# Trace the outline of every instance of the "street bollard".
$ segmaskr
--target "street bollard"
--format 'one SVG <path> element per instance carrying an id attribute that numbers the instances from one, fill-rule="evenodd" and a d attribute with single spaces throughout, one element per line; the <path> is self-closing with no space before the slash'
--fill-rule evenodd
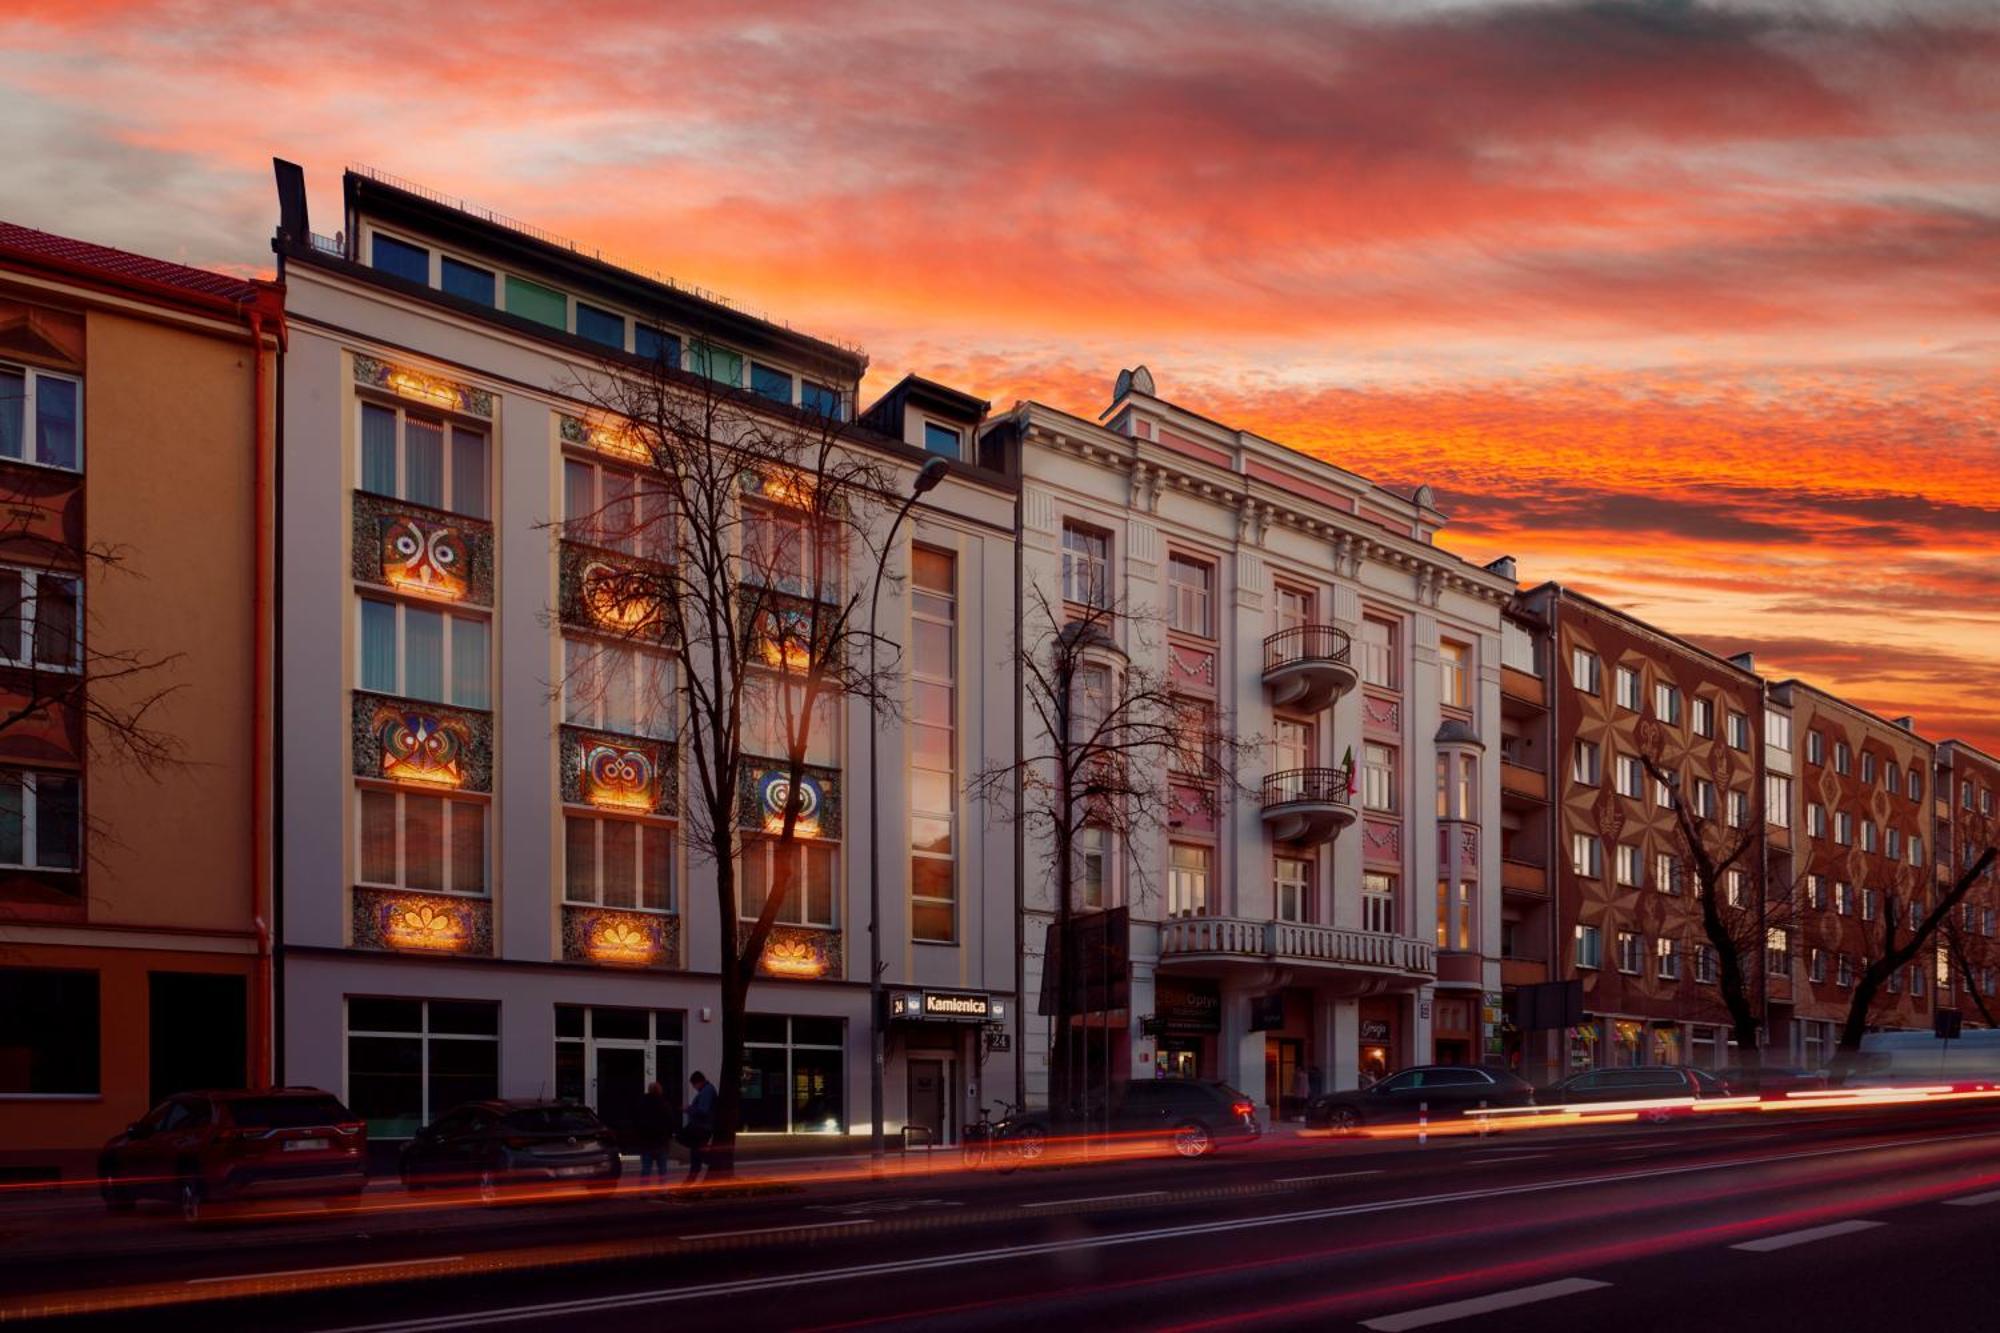
<path id="1" fill-rule="evenodd" d="M 1427 1145 L 1428 1107 L 1427 1101 L 1419 1103 L 1418 1138 L 1418 1143 L 1420 1147 Z"/>

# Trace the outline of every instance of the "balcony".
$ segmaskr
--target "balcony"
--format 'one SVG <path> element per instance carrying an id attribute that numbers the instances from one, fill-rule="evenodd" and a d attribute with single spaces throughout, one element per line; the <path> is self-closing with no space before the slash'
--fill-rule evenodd
<path id="1" fill-rule="evenodd" d="M 1501 869 L 1502 890 L 1507 893 L 1529 895 L 1546 898 L 1549 893 L 1547 870 L 1545 866 L 1510 858 L 1503 858 Z"/>
<path id="2" fill-rule="evenodd" d="M 1435 948 L 1424 941 L 1381 933 L 1283 921 L 1189 915 L 1161 925 L 1161 961 L 1203 961 L 1366 971 L 1388 976 L 1430 978 L 1435 968 Z"/>
<path id="3" fill-rule="evenodd" d="M 1281 842 L 1315 846 L 1330 841 L 1357 819 L 1348 790 L 1349 775 L 1346 769 L 1317 767 L 1287 770 L 1267 775 L 1262 788 L 1262 816 L 1273 837 Z"/>
<path id="4" fill-rule="evenodd" d="M 1358 674 L 1351 661 L 1351 642 L 1348 633 L 1333 626 L 1303 625 L 1281 630 L 1265 638 L 1263 680 L 1270 689 L 1272 706 L 1315 713 L 1326 708 L 1358 684 Z"/>
<path id="5" fill-rule="evenodd" d="M 1546 802 L 1548 798 L 1547 778 L 1545 773 L 1518 763 L 1509 758 L 1503 753 L 1500 768 L 1500 783 L 1503 797 L 1518 797 L 1538 802 Z"/>

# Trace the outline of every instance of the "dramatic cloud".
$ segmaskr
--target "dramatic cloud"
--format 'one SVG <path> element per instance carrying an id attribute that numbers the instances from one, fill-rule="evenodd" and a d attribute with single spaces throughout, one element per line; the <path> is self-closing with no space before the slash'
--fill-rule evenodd
<path id="1" fill-rule="evenodd" d="M 816 331 L 865 343 L 881 386 L 916 368 L 1004 403 L 1028 395 L 1094 416 L 1120 366 L 1148 362 L 1169 398 L 1394 484 L 1433 483 L 1455 518 L 1446 540 L 1475 559 L 1512 552 L 1529 578 L 1558 577 L 1686 632 L 1773 643 L 1767 659 L 2000 750 L 2000 630 L 1993 607 L 2000 536 L 2000 180 L 1991 169 L 2000 131 L 2000 17 L 1978 0 L 1801 6 L 1784 0 L 1507 3 L 1443 0 L 966 4 L 494 0 L 462 11 L 371 0 L 341 6 L 86 0 L 0 16 L 0 135 L 13 149 L 0 216 L 197 263 L 251 271 L 268 265 L 273 153 L 306 163 L 320 225 L 331 231 L 338 167 L 365 161 L 674 274 Z"/>

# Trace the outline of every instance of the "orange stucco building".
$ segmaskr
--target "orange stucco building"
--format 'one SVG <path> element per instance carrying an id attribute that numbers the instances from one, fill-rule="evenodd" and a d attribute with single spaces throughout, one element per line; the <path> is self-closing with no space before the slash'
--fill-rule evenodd
<path id="1" fill-rule="evenodd" d="M 92 1150 L 166 1094 L 192 1087 L 269 1081 L 268 699 L 269 465 L 282 304 L 279 289 L 0 223 L 0 788 L 0 1178 L 87 1174 Z"/>

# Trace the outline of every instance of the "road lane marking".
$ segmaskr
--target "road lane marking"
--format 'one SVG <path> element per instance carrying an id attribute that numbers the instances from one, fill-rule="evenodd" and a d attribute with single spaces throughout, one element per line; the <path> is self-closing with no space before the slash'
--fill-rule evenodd
<path id="1" fill-rule="evenodd" d="M 1383 1174 L 1383 1169 L 1369 1169 L 1334 1173 L 1278 1178 L 1272 1183 L 1296 1183 L 1355 1178 Z"/>
<path id="2" fill-rule="evenodd" d="M 1882 1226 L 1881 1222 L 1862 1219 L 1853 1219 L 1846 1221 L 1769 1236 L 1732 1245 L 1731 1249 L 1761 1253 L 1774 1251 Z"/>
<path id="3" fill-rule="evenodd" d="M 1610 1286 L 1607 1282 L 1589 1279 L 1569 1278 L 1399 1313 L 1362 1321 L 1362 1326 L 1380 1333 L 1395 1333 L 1469 1317 L 1518 1307 Z"/>
<path id="4" fill-rule="evenodd" d="M 866 1224 L 873 1220 L 868 1218 L 854 1218 L 835 1222 L 801 1223 L 753 1229 L 689 1234 L 678 1237 L 683 1240 L 720 1239 L 784 1233 L 818 1229 L 847 1227 Z"/>
<path id="5" fill-rule="evenodd" d="M 1991 1191 L 1982 1193 L 1954 1198 L 1942 1201 L 1947 1205 L 1952 1206 L 1979 1206 L 2000 1201 L 2000 1191 Z"/>
<path id="6" fill-rule="evenodd" d="M 321 1267 L 224 1276 L 211 1276 L 185 1280 L 185 1285 L 193 1286 L 197 1285 L 350 1272 L 369 1272 L 402 1267 L 421 1266 L 464 1261 L 464 1255 Z"/>
<path id="7" fill-rule="evenodd" d="M 502 1324 L 694 1301 L 749 1292 L 809 1287 L 863 1278 L 944 1269 L 1036 1257 L 1068 1250 L 1111 1248 L 1156 1241 L 1459 1203 L 1468 1201 L 1772 1165 L 1778 1163 L 1906 1149 L 1909 1143 L 1891 1142 L 1816 1149 L 1753 1158 L 1678 1165 L 1360 1203 L 1095 1236 L 1089 1236 L 786 1274 L 768 1274 L 749 1279 L 511 1306 L 457 1314 L 347 1326 L 326 1333 L 441 1333 L 445 1330 L 481 1329 Z M 1927 1138 L 1926 1148 L 1950 1142 L 1999 1138 L 1993 1130 Z"/>
<path id="8" fill-rule="evenodd" d="M 1161 1197 L 1167 1192 L 1163 1190 L 1148 1191 L 1042 1201 L 1027 1203 L 1020 1205 L 1023 1209 L 1032 1209 L 1146 1198 Z"/>
<path id="9" fill-rule="evenodd" d="M 1532 1152 L 1522 1153 L 1517 1152 L 1504 1156 L 1470 1156 L 1465 1159 L 1468 1163 L 1495 1163 L 1523 1161 L 1553 1155 L 1552 1152 Z"/>

